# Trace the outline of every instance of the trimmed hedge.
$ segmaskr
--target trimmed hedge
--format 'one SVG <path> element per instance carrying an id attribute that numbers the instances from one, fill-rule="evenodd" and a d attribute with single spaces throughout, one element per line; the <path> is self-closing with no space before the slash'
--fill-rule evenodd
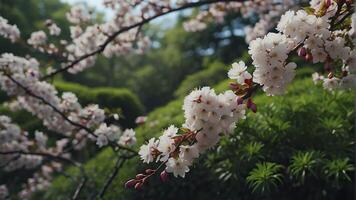
<path id="1" fill-rule="evenodd" d="M 198 72 L 187 76 L 174 93 L 175 97 L 183 97 L 189 94 L 191 90 L 198 87 L 207 86 L 213 86 L 225 79 L 229 67 L 222 63 L 217 61 L 216 61 L 212 63 L 207 67 L 207 68 Z"/>
<path id="2" fill-rule="evenodd" d="M 315 169 L 318 173 L 314 176 L 308 172 L 307 178 L 304 183 L 294 179 L 289 170 L 295 156 L 298 152 L 313 151 L 319 151 L 327 155 L 322 163 L 330 167 L 338 159 L 353 159 L 353 147 L 349 143 L 353 138 L 353 121 L 354 113 L 352 109 L 354 96 L 351 92 L 339 91 L 331 93 L 326 91 L 319 86 L 314 86 L 310 79 L 295 80 L 288 90 L 285 96 L 271 97 L 259 94 L 255 99 L 259 110 L 257 114 L 249 113 L 246 120 L 239 123 L 238 127 L 232 137 L 222 140 L 220 148 L 204 154 L 185 179 L 178 179 L 172 178 L 168 183 L 162 184 L 157 178 L 153 178 L 148 186 L 144 187 L 141 191 L 124 190 L 123 183 L 143 168 L 137 157 L 126 163 L 114 181 L 104 199 L 262 199 L 311 199 L 319 198 L 332 199 L 339 198 L 348 199 L 348 195 L 352 192 L 352 183 L 346 180 L 326 176 L 324 166 Z M 160 135 L 162 130 L 171 124 L 179 124 L 183 123 L 182 99 L 178 99 L 162 107 L 157 109 L 149 114 L 147 123 L 137 129 L 138 145 L 149 138 Z M 82 194 L 81 198 L 85 199 L 102 186 L 112 167 L 114 154 L 109 149 L 105 149 L 85 165 L 91 176 L 90 185 Z M 278 173 L 282 173 L 282 181 L 275 184 L 268 193 L 253 192 L 246 180 L 251 174 L 253 170 L 258 171 L 273 164 L 280 166 Z M 68 199 L 75 189 L 77 182 L 69 182 L 64 176 L 59 176 L 53 183 L 52 187 L 43 195 L 44 199 Z M 227 80 L 215 88 L 220 91 L 226 89 Z M 67 173 L 76 174 L 75 170 L 71 168 Z M 345 171 L 347 175 L 352 177 L 351 171 Z M 334 184 L 339 181 L 339 185 Z M 302 73 L 304 77 L 306 73 Z"/>

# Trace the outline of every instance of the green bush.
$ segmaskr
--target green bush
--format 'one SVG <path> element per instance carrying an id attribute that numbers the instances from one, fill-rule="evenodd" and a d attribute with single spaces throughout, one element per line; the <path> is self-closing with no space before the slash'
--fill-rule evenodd
<path id="1" fill-rule="evenodd" d="M 180 98 L 178 97 L 183 97 L 189 94 L 193 89 L 205 86 L 209 86 L 212 87 L 226 79 L 228 70 L 232 67 L 229 63 L 228 65 L 216 60 L 212 62 L 211 63 L 209 59 L 205 59 L 205 63 L 208 63 L 206 68 L 196 73 L 187 76 L 181 83 L 174 93 L 175 97 Z M 244 52 L 241 57 L 238 61 L 242 60 L 248 63 L 250 62 L 250 58 L 246 51 Z"/>
<path id="2" fill-rule="evenodd" d="M 143 106 L 139 100 L 137 96 L 127 89 L 121 89 L 105 87 L 89 88 L 78 84 L 65 82 L 55 82 L 54 84 L 60 92 L 70 91 L 76 94 L 80 103 L 83 105 L 93 104 L 97 104 L 101 107 L 106 109 L 111 112 L 119 112 L 122 116 L 120 120 L 120 125 L 127 127 L 133 127 L 134 125 L 135 118 L 140 115 L 144 111 Z"/>
<path id="3" fill-rule="evenodd" d="M 216 61 L 212 63 L 207 67 L 207 68 L 198 72 L 187 76 L 174 93 L 175 97 L 183 97 L 189 94 L 191 90 L 198 87 L 207 86 L 213 86 L 215 85 L 226 78 L 226 75 L 229 67 L 222 63 L 217 61 Z"/>
<path id="4" fill-rule="evenodd" d="M 123 184 L 127 179 L 148 166 L 141 165 L 137 158 L 133 159 L 121 169 L 120 176 L 115 179 L 104 199 L 253 199 L 352 199 L 352 184 L 351 179 L 354 167 L 351 161 L 354 157 L 353 144 L 353 101 L 354 97 L 351 92 L 340 91 L 331 93 L 326 91 L 319 86 L 314 86 L 310 79 L 302 79 L 294 82 L 289 88 L 285 96 L 273 97 L 258 95 L 255 99 L 259 111 L 255 114 L 250 112 L 245 120 L 240 122 L 235 132 L 231 137 L 223 139 L 220 143 L 220 147 L 204 154 L 185 179 L 172 178 L 168 183 L 162 184 L 157 177 L 152 179 L 149 184 L 139 191 L 123 190 Z M 178 99 L 161 108 L 157 109 L 149 114 L 147 123 L 143 126 L 136 129 L 139 144 L 151 137 L 160 135 L 162 129 L 171 124 L 179 124 L 183 122 L 182 99 Z M 113 154 L 110 150 L 106 149 L 86 165 L 87 169 L 93 171 L 92 185 L 82 194 L 82 198 L 87 197 L 102 186 L 113 165 Z M 67 199 L 74 191 L 77 182 L 69 182 L 65 177 L 59 177 L 45 194 L 46 199 Z M 217 87 L 223 88 L 223 84 Z"/>

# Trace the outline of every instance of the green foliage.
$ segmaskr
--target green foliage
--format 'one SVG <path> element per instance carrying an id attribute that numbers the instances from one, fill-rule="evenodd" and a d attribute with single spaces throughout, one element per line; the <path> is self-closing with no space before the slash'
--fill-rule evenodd
<path id="1" fill-rule="evenodd" d="M 332 182 L 337 186 L 341 186 L 343 185 L 339 185 L 341 180 L 342 181 L 350 182 L 352 181 L 348 173 L 354 171 L 354 167 L 350 162 L 349 158 L 346 158 L 342 159 L 338 159 L 327 161 L 325 164 L 324 170 L 326 175 L 326 178 L 330 180 Z"/>
<path id="2" fill-rule="evenodd" d="M 314 86 L 310 79 L 302 79 L 294 82 L 289 88 L 285 96 L 277 97 L 268 97 L 264 95 L 260 95 L 255 98 L 259 110 L 256 114 L 249 113 L 246 120 L 240 122 L 234 134 L 220 142 L 219 148 L 206 152 L 192 169 L 188 176 L 184 179 L 171 178 L 168 183 L 163 184 L 155 177 L 140 191 L 124 190 L 122 186 L 125 180 L 146 168 L 137 159 L 133 159 L 121 169 L 120 177 L 115 180 L 105 199 L 208 199 L 292 199 L 351 199 L 353 195 L 351 178 L 355 166 L 349 161 L 354 158 L 353 147 L 353 121 L 354 113 L 352 109 L 354 96 L 349 92 L 345 91 L 329 92 L 325 91 L 319 86 Z M 159 136 L 162 130 L 170 124 L 180 125 L 183 121 L 182 99 L 178 99 L 162 107 L 157 109 L 149 114 L 147 123 L 137 128 L 138 146 L 152 137 Z M 47 199 L 54 197 L 65 199 L 77 182 L 71 183 L 61 176 L 46 194 Z M 92 160 L 87 165 L 104 169 L 112 166 L 113 159 L 98 159 L 104 156 L 115 156 L 112 152 L 105 150 Z M 337 134 L 324 125 L 325 119 L 338 121 L 339 126 Z M 97 191 L 104 181 L 106 176 L 94 175 L 93 181 Z M 219 91 L 226 89 L 227 80 L 215 87 Z M 90 194 L 84 193 L 83 198 Z"/>
<path id="3" fill-rule="evenodd" d="M 316 167 L 320 166 L 322 159 L 324 156 L 322 153 L 314 151 L 309 151 L 305 152 L 297 152 L 291 159 L 291 163 L 289 167 L 291 175 L 296 178 L 299 182 L 304 183 L 306 178 L 309 174 L 310 173 L 315 176 L 316 171 Z"/>
<path id="4" fill-rule="evenodd" d="M 177 97 L 183 97 L 187 95 L 194 89 L 200 87 L 207 86 L 211 86 L 215 85 L 226 78 L 226 74 L 229 67 L 228 67 L 222 63 L 217 61 L 211 63 L 207 68 L 198 72 L 187 76 L 182 82 L 178 88 L 173 94 Z"/>
<path id="5" fill-rule="evenodd" d="M 243 148 L 245 155 L 244 155 L 247 160 L 250 161 L 253 159 L 258 158 L 258 159 L 263 158 L 260 156 L 262 156 L 261 152 L 264 145 L 262 143 L 258 142 L 249 142 L 251 143 L 247 143 Z"/>
<path id="6" fill-rule="evenodd" d="M 277 97 L 257 96 L 255 100 L 258 106 L 257 114 L 249 113 L 246 120 L 240 123 L 233 136 L 222 143 L 219 153 L 214 153 L 213 159 L 208 161 L 209 165 L 218 167 L 217 177 L 223 172 L 230 174 L 228 182 L 238 188 L 235 192 L 240 195 L 248 197 L 255 196 L 255 198 L 274 199 L 352 199 L 352 182 L 350 178 L 354 172 L 353 165 L 350 160 L 354 159 L 353 138 L 354 129 L 353 122 L 354 115 L 353 104 L 354 95 L 350 92 L 345 91 L 329 92 L 325 91 L 319 86 L 313 86 L 309 79 L 295 80 L 284 97 Z M 278 183 L 278 188 L 263 194 L 261 188 L 256 186 L 251 176 L 256 164 L 270 162 L 283 166 L 282 183 Z M 258 192 L 250 193 L 244 189 L 247 184 L 241 180 L 250 176 L 248 185 Z M 260 152 L 249 160 L 246 152 L 256 152 Z M 260 182 L 259 186 L 265 186 Z M 255 143 L 260 145 L 251 145 Z M 233 160 L 227 158 L 234 158 Z"/>
<path id="7" fill-rule="evenodd" d="M 251 188 L 253 188 L 252 191 L 255 192 L 262 194 L 267 193 L 274 189 L 275 189 L 279 186 L 278 185 L 282 183 L 282 175 L 280 172 L 283 167 L 284 166 L 275 163 L 265 162 L 262 163 L 258 163 L 254 169 L 250 172 L 248 177 L 246 179 Z"/>

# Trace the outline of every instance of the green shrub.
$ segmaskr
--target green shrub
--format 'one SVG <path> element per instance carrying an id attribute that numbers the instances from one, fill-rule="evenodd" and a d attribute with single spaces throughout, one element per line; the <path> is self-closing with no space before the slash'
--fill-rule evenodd
<path id="1" fill-rule="evenodd" d="M 258 113 L 249 113 L 246 120 L 239 123 L 235 133 L 231 137 L 222 139 L 219 148 L 206 153 L 197 163 L 185 179 L 178 179 L 172 178 L 167 184 L 162 184 L 157 178 L 153 178 L 148 186 L 140 191 L 124 190 L 123 185 L 125 181 L 144 168 L 137 158 L 133 159 L 121 169 L 120 175 L 109 189 L 105 199 L 209 199 L 254 199 L 258 198 L 269 199 L 350 199 L 352 194 L 352 184 L 350 180 L 353 170 L 353 166 L 350 160 L 354 159 L 352 143 L 353 137 L 353 96 L 350 92 L 340 91 L 331 93 L 323 90 L 320 86 L 314 86 L 309 79 L 295 81 L 290 87 L 285 96 L 271 97 L 260 95 L 255 98 L 258 108 Z M 139 144 L 151 137 L 160 135 L 162 129 L 173 123 L 178 125 L 183 122 L 182 99 L 178 99 L 158 109 L 149 114 L 146 124 L 136 129 Z M 113 153 L 107 149 L 91 160 L 85 167 L 96 171 L 92 175 L 93 186 L 89 190 L 98 190 L 103 183 L 113 165 Z M 74 189 L 76 182 L 69 182 L 65 177 L 58 177 L 46 194 L 46 198 L 67 199 Z M 217 89 L 221 91 L 228 81 L 224 81 Z M 89 196 L 89 191 L 84 191 L 82 198 Z M 263 178 L 268 174 L 269 178 Z"/>
<path id="2" fill-rule="evenodd" d="M 229 67 L 222 63 L 217 61 L 216 61 L 212 63 L 207 67 L 207 68 L 198 72 L 187 76 L 174 93 L 175 97 L 183 97 L 189 94 L 191 90 L 198 87 L 207 86 L 213 86 L 215 85 L 226 78 L 226 75 Z"/>

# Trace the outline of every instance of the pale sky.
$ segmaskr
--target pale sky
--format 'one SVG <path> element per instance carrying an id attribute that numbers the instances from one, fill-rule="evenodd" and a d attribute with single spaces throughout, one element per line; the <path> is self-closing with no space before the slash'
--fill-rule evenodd
<path id="1" fill-rule="evenodd" d="M 95 8 L 99 11 L 104 11 L 104 12 L 107 16 L 105 17 L 110 17 L 111 14 L 112 16 L 112 12 L 111 10 L 104 7 L 102 3 L 102 0 L 62 0 L 60 1 L 65 2 L 71 4 L 82 3 L 84 2 L 90 6 Z"/>

